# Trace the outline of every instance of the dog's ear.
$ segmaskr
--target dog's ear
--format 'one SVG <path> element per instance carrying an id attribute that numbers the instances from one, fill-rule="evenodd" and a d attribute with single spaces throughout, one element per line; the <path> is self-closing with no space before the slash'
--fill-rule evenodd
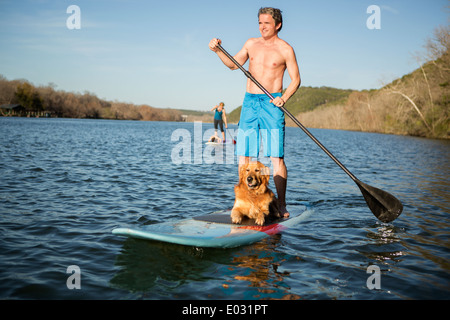
<path id="1" fill-rule="evenodd" d="M 242 164 L 239 169 L 239 184 L 241 184 L 244 178 L 245 173 L 247 166 L 247 164 Z"/>

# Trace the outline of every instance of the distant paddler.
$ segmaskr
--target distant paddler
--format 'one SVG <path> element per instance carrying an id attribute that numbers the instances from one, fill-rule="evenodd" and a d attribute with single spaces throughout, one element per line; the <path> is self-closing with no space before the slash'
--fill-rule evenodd
<path id="1" fill-rule="evenodd" d="M 225 128 L 229 128 L 227 126 L 227 122 L 225 108 L 224 102 L 220 102 L 219 105 L 214 106 L 211 110 L 211 111 L 215 111 L 214 116 L 214 121 L 215 135 L 213 136 L 217 136 L 217 131 L 219 126 L 222 134 L 222 140 L 224 144 L 226 141 L 225 134 L 223 126 L 223 124 L 225 124 Z"/>

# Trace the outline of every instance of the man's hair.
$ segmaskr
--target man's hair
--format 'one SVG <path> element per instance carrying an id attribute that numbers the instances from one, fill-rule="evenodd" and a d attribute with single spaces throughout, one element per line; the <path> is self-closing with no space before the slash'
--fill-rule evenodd
<path id="1" fill-rule="evenodd" d="M 276 31 L 278 32 L 281 31 L 283 22 L 282 19 L 282 13 L 280 9 L 278 9 L 270 7 L 262 7 L 264 8 L 260 8 L 258 14 L 258 19 L 261 14 L 267 14 L 271 15 L 275 22 L 275 26 L 278 26 L 276 25 L 281 24 L 280 28 Z"/>

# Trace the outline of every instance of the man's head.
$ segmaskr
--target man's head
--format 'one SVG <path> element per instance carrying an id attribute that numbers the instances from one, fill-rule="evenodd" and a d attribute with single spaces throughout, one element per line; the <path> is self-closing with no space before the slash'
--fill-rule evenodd
<path id="1" fill-rule="evenodd" d="M 275 26 L 277 30 L 277 32 L 281 31 L 283 22 L 282 19 L 282 17 L 281 10 L 279 9 L 268 7 L 262 7 L 264 8 L 260 8 L 258 12 L 258 18 L 259 18 L 261 14 L 266 14 L 271 16 L 275 22 Z"/>

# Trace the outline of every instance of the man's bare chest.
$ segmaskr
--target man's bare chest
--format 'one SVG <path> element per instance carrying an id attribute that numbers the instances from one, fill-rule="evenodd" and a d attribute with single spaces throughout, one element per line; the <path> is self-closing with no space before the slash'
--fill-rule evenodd
<path id="1" fill-rule="evenodd" d="M 249 65 L 251 69 L 261 69 L 261 68 L 265 70 L 270 69 L 276 70 L 277 69 L 285 69 L 285 60 L 279 50 L 267 48 L 256 47 L 249 51 L 249 57 L 250 65 Z"/>

